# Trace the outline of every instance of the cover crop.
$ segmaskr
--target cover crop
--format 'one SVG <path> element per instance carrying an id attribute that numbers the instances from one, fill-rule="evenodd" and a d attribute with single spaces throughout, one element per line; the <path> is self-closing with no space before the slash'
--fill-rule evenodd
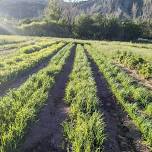
<path id="1" fill-rule="evenodd" d="M 64 48 L 57 53 L 52 59 L 47 67 L 41 70 L 37 73 L 32 75 L 21 87 L 16 90 L 13 90 L 9 92 L 6 96 L 0 99 L 0 148 L 0 152 L 16 152 L 18 147 L 23 139 L 24 136 L 29 125 L 29 123 L 32 123 L 35 119 L 37 114 L 42 107 L 46 102 L 48 97 L 49 91 L 55 84 L 56 78 L 60 73 L 68 58 L 70 54 L 70 48 L 74 45 L 70 44 L 65 48 Z"/>
<path id="2" fill-rule="evenodd" d="M 69 150 L 72 145 L 72 151 L 75 152 L 97 152 L 102 151 L 104 139 L 105 139 L 104 130 L 104 123 L 102 117 L 102 115 L 99 110 L 99 104 L 97 96 L 97 91 L 95 81 L 92 75 L 91 69 L 84 51 L 83 47 L 79 44 L 76 51 L 76 55 L 73 70 L 70 76 L 70 79 L 66 89 L 65 101 L 70 105 L 70 109 L 69 120 L 65 122 L 64 123 L 64 131 L 69 143 Z"/>

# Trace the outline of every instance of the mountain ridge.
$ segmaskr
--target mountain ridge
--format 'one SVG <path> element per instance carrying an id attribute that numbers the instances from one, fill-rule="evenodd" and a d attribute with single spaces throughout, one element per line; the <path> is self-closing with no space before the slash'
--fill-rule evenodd
<path id="1" fill-rule="evenodd" d="M 152 17 L 152 0 L 89 0 L 87 1 L 77 2 L 75 6 L 77 10 L 80 13 L 90 14 L 99 13 L 105 15 L 111 15 L 116 16 L 120 18 L 146 18 L 151 19 Z M 9 17 L 18 19 L 29 18 L 40 17 L 43 11 L 47 4 L 47 0 L 1 0 L 0 3 L 0 16 Z"/>
<path id="2" fill-rule="evenodd" d="M 105 15 L 111 15 L 111 14 L 118 17 L 123 18 L 140 18 L 138 17 L 147 18 L 151 18 L 152 16 L 152 0 L 87 0 L 89 1 L 79 3 L 77 7 L 81 11 L 88 14 L 99 13 Z"/>

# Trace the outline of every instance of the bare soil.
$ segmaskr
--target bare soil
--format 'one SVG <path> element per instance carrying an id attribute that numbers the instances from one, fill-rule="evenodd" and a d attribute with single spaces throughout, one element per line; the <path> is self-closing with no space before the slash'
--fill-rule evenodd
<path id="1" fill-rule="evenodd" d="M 147 88 L 151 90 L 152 90 L 152 78 L 148 80 L 143 78 L 138 74 L 136 70 L 132 70 L 126 67 L 125 67 L 121 64 L 115 63 L 115 65 L 122 69 L 122 70 L 135 79 L 138 83 Z"/>
<path id="2" fill-rule="evenodd" d="M 24 143 L 21 151 L 24 152 L 62 152 L 66 151 L 66 144 L 64 140 L 63 129 L 62 124 L 63 122 L 67 117 L 69 111 L 69 107 L 64 103 L 64 97 L 66 85 L 69 79 L 69 75 L 72 70 L 73 66 L 74 59 L 75 53 L 75 48 L 74 46 L 71 50 L 71 54 L 64 67 L 62 71 L 59 75 L 56 80 L 55 86 L 51 89 L 50 94 L 48 98 L 48 100 L 45 106 L 41 111 L 38 117 L 38 121 L 33 125 L 31 125 L 31 127 L 25 138 L 25 142 Z"/>
<path id="3" fill-rule="evenodd" d="M 103 113 L 103 118 L 106 126 L 105 129 L 105 133 L 107 137 L 107 139 L 104 144 L 104 152 L 150 152 L 150 151 L 147 147 L 142 144 L 142 140 L 141 135 L 140 133 L 132 122 L 127 115 L 121 108 L 117 103 L 116 99 L 115 98 L 109 88 L 105 78 L 104 77 L 99 71 L 98 67 L 93 60 L 86 50 L 85 50 L 89 60 L 96 83 L 97 87 L 97 93 L 100 103 L 101 112 Z"/>
<path id="4" fill-rule="evenodd" d="M 38 72 L 38 71 L 42 69 L 48 65 L 50 60 L 58 51 L 64 47 L 66 46 L 64 46 L 58 49 L 49 56 L 40 62 L 34 67 L 33 67 L 22 73 L 17 76 L 19 77 L 17 77 L 13 80 L 11 80 L 7 82 L 0 85 L 0 97 L 1 97 L 7 94 L 7 92 L 11 89 L 20 87 L 31 75 Z"/>

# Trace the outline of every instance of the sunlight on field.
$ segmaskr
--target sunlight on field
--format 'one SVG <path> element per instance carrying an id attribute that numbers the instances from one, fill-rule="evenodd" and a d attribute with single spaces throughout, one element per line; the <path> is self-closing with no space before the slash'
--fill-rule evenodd
<path id="1" fill-rule="evenodd" d="M 100 41 L 102 42 L 96 42 L 92 44 L 95 46 L 99 46 L 97 47 L 102 48 L 101 51 L 102 52 L 105 54 L 107 54 L 111 55 L 118 51 L 126 51 L 135 53 L 145 58 L 150 61 L 152 61 L 152 44 L 142 43 L 138 43 L 122 42 L 118 42 L 120 41 L 116 42 L 116 41 L 114 42 Z"/>
<path id="2" fill-rule="evenodd" d="M 146 152 L 150 152 L 150 147 L 152 147 L 152 137 L 151 133 L 152 127 L 151 119 L 152 115 L 152 66 L 151 62 L 152 56 L 152 44 L 114 41 L 91 41 L 75 39 L 21 36 L 13 36 L 1 35 L 0 38 L 0 126 L 0 152 L 23 151 L 27 151 L 33 149 L 36 151 L 44 148 L 41 144 L 48 148 L 48 151 L 52 149 L 45 140 L 40 140 L 49 137 L 47 140 L 54 139 L 58 136 L 62 139 L 55 140 L 55 145 L 57 149 L 67 149 L 72 146 L 73 151 L 82 151 L 85 149 L 89 152 L 102 151 L 105 147 L 108 149 L 113 148 L 118 150 L 125 147 L 126 151 L 132 150 L 140 145 Z M 111 145 L 103 145 L 109 136 Z M 132 138 L 132 143 L 128 142 L 128 136 Z M 61 145 L 66 139 L 67 145 Z M 39 145 L 40 146 L 34 146 L 33 141 Z M 136 138 L 137 134 L 140 135 L 138 139 Z M 134 142 L 134 147 L 131 146 Z M 118 144 L 117 137 L 120 144 Z"/>
<path id="3" fill-rule="evenodd" d="M 9 25 L 1 23 L 0 24 L 0 28 L 4 29 L 5 31 L 13 35 L 17 34 L 16 31 L 15 31 L 11 28 L 7 26 Z"/>

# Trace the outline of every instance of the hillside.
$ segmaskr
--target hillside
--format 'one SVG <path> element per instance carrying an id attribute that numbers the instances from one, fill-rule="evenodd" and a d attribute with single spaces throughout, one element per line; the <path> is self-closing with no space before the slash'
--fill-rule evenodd
<path id="1" fill-rule="evenodd" d="M 78 11 L 79 9 L 82 13 L 83 12 L 91 14 L 96 13 L 100 13 L 105 15 L 109 15 L 111 14 L 115 16 L 117 16 L 121 18 L 138 18 L 136 17 L 151 18 L 152 16 L 152 0 L 87 0 L 89 1 L 82 2 L 77 5 Z"/>
<path id="2" fill-rule="evenodd" d="M 12 0 L 14 1 L 10 0 L 1 0 L 0 3 L 0 16 L 9 17 L 19 19 L 24 18 L 28 18 L 39 17 L 41 14 L 47 2 L 47 0 Z"/>
<path id="3" fill-rule="evenodd" d="M 111 14 L 120 18 L 135 18 L 139 17 L 146 18 L 151 18 L 152 16 L 152 0 L 89 0 L 87 1 L 80 2 L 75 5 L 74 5 L 77 9 L 78 13 L 89 13 L 87 14 L 100 13 L 106 15 L 111 15 Z M 40 17 L 41 14 L 47 4 L 47 0 L 1 0 L 0 3 L 0 16 L 5 16 L 18 19 L 23 18 L 27 18 Z"/>

